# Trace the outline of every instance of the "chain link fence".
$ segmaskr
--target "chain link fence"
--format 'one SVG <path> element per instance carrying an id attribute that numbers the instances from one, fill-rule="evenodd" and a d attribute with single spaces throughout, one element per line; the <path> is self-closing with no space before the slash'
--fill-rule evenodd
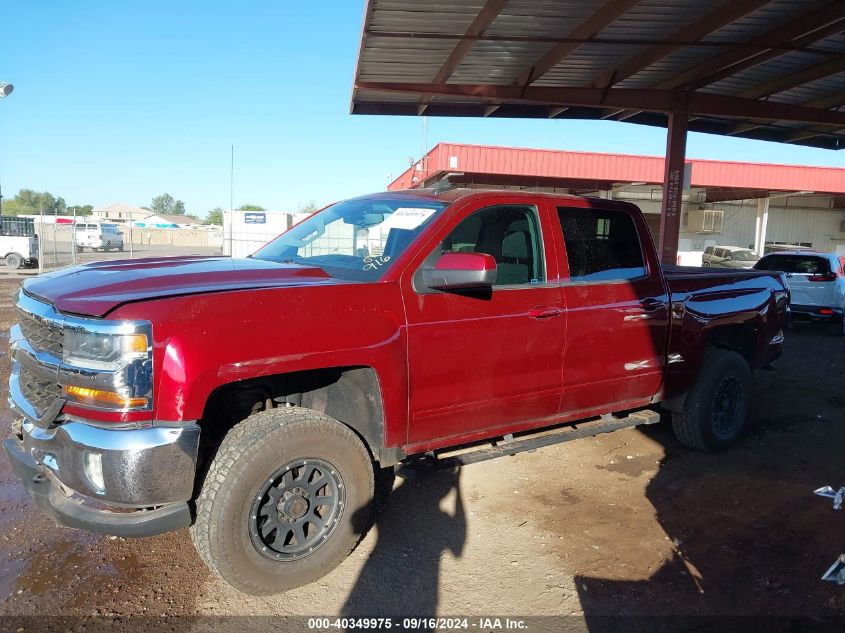
<path id="1" fill-rule="evenodd" d="M 78 264 L 107 260 L 193 255 L 223 255 L 223 235 L 221 229 L 166 229 L 119 226 L 118 229 L 123 239 L 123 248 L 114 247 L 97 250 L 89 248 L 79 249 L 75 237 L 75 226 L 86 223 L 78 218 L 76 224 L 41 221 L 36 219 L 35 226 L 38 272 L 47 272 Z"/>
<path id="2" fill-rule="evenodd" d="M 265 231 L 234 231 L 225 233 L 223 239 L 223 253 L 236 258 L 246 257 L 254 253 L 266 244 L 276 238 L 282 231 L 277 232 Z"/>
<path id="3" fill-rule="evenodd" d="M 78 255 L 74 242 L 74 232 L 72 224 L 63 224 L 38 222 L 36 226 L 38 261 L 39 272 L 53 270 L 76 264 Z"/>

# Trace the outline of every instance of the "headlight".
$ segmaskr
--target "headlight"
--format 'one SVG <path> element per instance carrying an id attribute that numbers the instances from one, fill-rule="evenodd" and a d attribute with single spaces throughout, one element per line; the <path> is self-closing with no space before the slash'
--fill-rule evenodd
<path id="1" fill-rule="evenodd" d="M 59 369 L 59 381 L 63 389 L 63 394 L 69 401 L 91 407 L 109 410 L 150 410 L 152 403 L 152 360 L 151 327 L 147 322 L 114 322 L 106 325 L 75 327 L 65 326 L 63 340 L 63 361 Z"/>
<path id="2" fill-rule="evenodd" d="M 136 359 L 146 358 L 150 346 L 145 333 L 124 334 L 107 334 L 82 331 L 66 330 L 63 339 L 63 360 L 65 364 L 88 369 L 114 371 L 126 366 Z"/>

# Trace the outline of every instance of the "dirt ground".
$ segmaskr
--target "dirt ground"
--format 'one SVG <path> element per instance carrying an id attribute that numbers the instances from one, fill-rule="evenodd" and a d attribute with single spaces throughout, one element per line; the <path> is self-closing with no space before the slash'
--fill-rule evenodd
<path id="1" fill-rule="evenodd" d="M 120 619 L 134 615 L 423 615 L 576 616 L 565 620 L 588 626 L 607 615 L 704 615 L 845 616 L 845 589 L 819 578 L 845 548 L 845 514 L 833 511 L 829 501 L 810 494 L 821 484 L 845 485 L 845 339 L 830 337 L 822 327 L 790 331 L 784 357 L 774 371 L 756 374 L 753 427 L 736 447 L 719 455 L 698 454 L 680 447 L 666 423 L 642 430 L 627 430 L 469 466 L 458 472 L 423 472 L 412 480 L 398 479 L 373 528 L 352 556 L 330 575 L 312 585 L 279 596 L 258 598 L 242 595 L 213 578 L 195 554 L 186 530 L 140 541 L 101 536 L 60 528 L 36 511 L 14 478 L 4 456 L 0 458 L 0 615 L 97 615 Z M 13 320 L 10 298 L 17 281 L 0 280 L 0 328 L 7 329 Z M 8 372 L 8 357 L 3 349 L 0 376 Z"/>

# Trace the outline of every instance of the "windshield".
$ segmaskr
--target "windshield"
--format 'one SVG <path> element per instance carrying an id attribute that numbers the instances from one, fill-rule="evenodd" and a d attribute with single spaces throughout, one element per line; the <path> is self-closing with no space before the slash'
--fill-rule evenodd
<path id="1" fill-rule="evenodd" d="M 747 250 L 736 250 L 731 253 L 733 260 L 738 261 L 757 261 L 759 258 L 753 251 L 745 249 Z"/>
<path id="2" fill-rule="evenodd" d="M 355 199 L 335 204 L 312 216 L 283 234 L 255 253 L 252 258 L 283 263 L 294 263 L 319 267 L 334 278 L 361 281 L 374 281 L 380 279 L 398 257 L 429 222 L 446 207 L 445 203 L 418 199 L 398 198 L 394 199 Z"/>

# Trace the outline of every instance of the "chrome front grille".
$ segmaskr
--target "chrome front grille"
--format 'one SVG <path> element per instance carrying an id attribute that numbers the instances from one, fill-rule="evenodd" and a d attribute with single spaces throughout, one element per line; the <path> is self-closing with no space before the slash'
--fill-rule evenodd
<path id="1" fill-rule="evenodd" d="M 18 308 L 19 323 L 23 336 L 32 347 L 38 351 L 48 353 L 61 360 L 63 348 L 63 332 L 61 328 L 40 319 Z"/>
<path id="2" fill-rule="evenodd" d="M 43 416 L 57 398 L 61 396 L 61 388 L 56 382 L 39 378 L 25 367 L 21 366 L 19 369 L 19 387 L 22 394 L 30 405 L 34 408 L 38 416 Z"/>

